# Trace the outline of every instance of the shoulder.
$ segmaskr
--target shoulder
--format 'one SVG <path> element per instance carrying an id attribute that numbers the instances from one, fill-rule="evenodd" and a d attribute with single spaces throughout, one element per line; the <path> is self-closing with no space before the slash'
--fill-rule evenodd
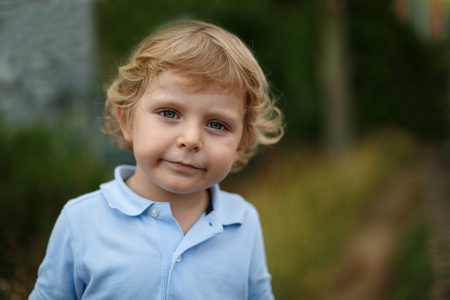
<path id="1" fill-rule="evenodd" d="M 62 214 L 66 216 L 70 224 L 79 223 L 80 226 L 86 225 L 89 223 L 95 222 L 101 217 L 103 217 L 111 213 L 111 209 L 102 191 L 99 188 L 98 190 L 85 194 L 73 199 L 69 200 L 63 207 Z"/>
<path id="2" fill-rule="evenodd" d="M 98 190 L 91 192 L 70 200 L 64 205 L 64 210 L 70 212 L 75 212 L 79 210 L 89 210 L 94 209 L 99 206 L 103 206 L 104 202 L 105 202 L 105 198 L 101 190 Z"/>
<path id="3" fill-rule="evenodd" d="M 102 198 L 103 198 L 103 193 L 99 190 L 95 190 L 97 191 L 90 192 L 70 200 L 66 203 L 64 207 L 67 209 L 71 209 L 74 208 L 74 209 L 79 206 L 83 206 L 92 204 L 93 202 L 97 201 Z"/>

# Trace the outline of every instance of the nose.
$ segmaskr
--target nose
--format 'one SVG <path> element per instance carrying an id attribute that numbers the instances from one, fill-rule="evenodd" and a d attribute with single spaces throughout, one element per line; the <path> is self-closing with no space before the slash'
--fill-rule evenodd
<path id="1" fill-rule="evenodd" d="M 202 142 L 202 130 L 201 126 L 200 126 L 193 124 L 186 124 L 182 129 L 178 137 L 177 138 L 177 147 L 185 149 L 189 151 L 197 151 L 201 150 L 203 145 Z"/>

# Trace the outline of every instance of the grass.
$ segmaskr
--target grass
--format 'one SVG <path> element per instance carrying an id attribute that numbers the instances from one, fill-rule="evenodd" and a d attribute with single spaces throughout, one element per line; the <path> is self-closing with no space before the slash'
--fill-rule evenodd
<path id="1" fill-rule="evenodd" d="M 429 294 L 431 286 L 433 282 L 433 269 L 431 263 L 431 256 L 429 252 L 428 242 L 429 234 L 429 225 L 424 215 L 423 208 L 416 213 L 403 238 L 402 246 L 397 255 L 395 266 L 397 271 L 391 292 L 387 300 L 425 300 L 430 299 Z"/>
<path id="2" fill-rule="evenodd" d="M 264 232 L 269 269 L 273 277 L 272 285 L 276 299 L 317 299 L 327 280 L 328 272 L 335 263 L 341 249 L 353 227 L 364 217 L 371 202 L 395 170 L 414 154 L 415 144 L 405 136 L 384 134 L 368 140 L 357 147 L 339 161 L 328 162 L 311 150 L 289 149 L 274 153 L 269 157 L 263 157 L 261 167 L 254 167 L 249 174 L 239 175 L 228 185 L 241 194 L 256 206 L 259 212 Z"/>

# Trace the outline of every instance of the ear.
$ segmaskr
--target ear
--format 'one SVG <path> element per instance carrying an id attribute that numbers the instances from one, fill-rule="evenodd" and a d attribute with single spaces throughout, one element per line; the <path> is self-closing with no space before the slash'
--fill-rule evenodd
<path id="1" fill-rule="evenodd" d="M 133 141 L 133 137 L 132 126 L 130 126 L 129 122 L 131 121 L 125 118 L 124 118 L 122 109 L 121 107 L 117 107 L 117 115 L 119 123 L 123 136 L 125 140 L 126 141 L 131 143 Z"/>
<path id="2" fill-rule="evenodd" d="M 234 164 L 236 163 L 242 153 L 245 149 L 246 148 L 238 148 L 234 156 L 233 163 Z"/>
<path id="3" fill-rule="evenodd" d="M 252 136 L 246 135 L 247 136 L 243 136 L 241 141 L 235 153 L 234 157 L 233 164 L 235 164 L 237 160 L 238 160 L 240 156 L 250 144 L 251 140 L 252 140 Z"/>

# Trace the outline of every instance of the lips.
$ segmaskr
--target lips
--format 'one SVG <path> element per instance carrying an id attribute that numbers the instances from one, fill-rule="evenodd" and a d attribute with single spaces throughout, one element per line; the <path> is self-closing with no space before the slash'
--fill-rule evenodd
<path id="1" fill-rule="evenodd" d="M 193 164 L 188 163 L 179 161 L 175 161 L 165 160 L 169 166 L 177 170 L 182 171 L 199 171 L 204 170 L 204 168 L 198 167 Z"/>

